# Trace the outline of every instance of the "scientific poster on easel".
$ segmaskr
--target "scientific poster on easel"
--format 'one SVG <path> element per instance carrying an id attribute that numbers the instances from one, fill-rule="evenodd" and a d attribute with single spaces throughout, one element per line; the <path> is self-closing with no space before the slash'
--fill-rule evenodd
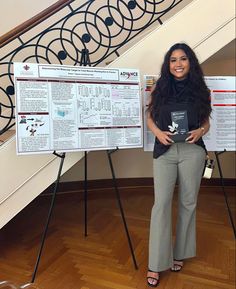
<path id="1" fill-rule="evenodd" d="M 211 96 L 212 112 L 210 122 L 211 125 L 210 130 L 203 138 L 205 144 L 208 151 L 236 151 L 236 78 L 233 76 L 206 76 L 205 79 L 207 85 L 211 91 Z M 151 88 L 155 83 L 158 77 L 154 75 L 145 75 L 144 78 L 143 96 L 144 100 L 144 108 L 146 109 L 148 104 L 151 90 Z M 154 137 L 151 131 L 147 127 L 146 122 L 145 111 L 144 114 L 144 151 L 152 151 L 154 144 Z"/>
<path id="2" fill-rule="evenodd" d="M 143 146 L 142 110 L 140 88 L 139 71 L 135 69 L 112 69 L 43 64 L 21 63 L 14 63 L 14 73 L 16 93 L 16 124 L 17 154 L 48 153 L 55 151 L 59 152 L 101 150 L 115 148 L 135 148 Z"/>
<path id="3" fill-rule="evenodd" d="M 210 121 L 211 127 L 209 133 L 204 136 L 204 141 L 209 151 L 236 151 L 236 86 L 236 77 L 232 76 L 224 77 L 226 76 L 213 76 L 211 77 L 205 77 L 206 84 L 211 91 L 212 114 Z"/>
<path id="4" fill-rule="evenodd" d="M 144 104 L 143 102 L 144 112 L 143 111 L 144 119 L 144 125 L 143 123 L 144 131 L 144 151 L 153 151 L 154 143 L 154 138 L 153 134 L 149 129 L 147 126 L 146 119 L 146 110 L 150 101 L 150 96 L 151 90 L 153 86 L 156 82 L 157 80 L 157 76 L 155 75 L 144 75 L 143 94 L 143 98 Z"/>

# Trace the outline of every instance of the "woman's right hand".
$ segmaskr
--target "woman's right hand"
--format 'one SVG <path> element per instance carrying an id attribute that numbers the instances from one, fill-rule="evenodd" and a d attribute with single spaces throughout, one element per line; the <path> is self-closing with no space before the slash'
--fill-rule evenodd
<path id="1" fill-rule="evenodd" d="M 156 136 L 160 143 L 164 145 L 170 145 L 174 143 L 174 142 L 169 136 L 173 135 L 174 134 L 168 131 L 163 131 L 159 129 L 157 133 L 156 132 Z"/>
<path id="2" fill-rule="evenodd" d="M 170 145 L 175 142 L 168 136 L 170 136 L 174 134 L 169 131 L 163 131 L 157 127 L 156 123 L 155 123 L 150 115 L 151 114 L 148 114 L 147 121 L 147 125 L 148 127 L 157 138 L 161 144 L 166 145 Z"/>

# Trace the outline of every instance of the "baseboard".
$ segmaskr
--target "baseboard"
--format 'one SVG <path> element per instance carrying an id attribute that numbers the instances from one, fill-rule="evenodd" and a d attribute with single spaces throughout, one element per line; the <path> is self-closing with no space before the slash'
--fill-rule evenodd
<path id="1" fill-rule="evenodd" d="M 152 187 L 153 185 L 153 178 L 123 178 L 119 179 L 116 179 L 116 183 L 119 188 L 136 187 Z M 103 179 L 101 180 L 88 180 L 87 183 L 87 189 L 90 190 L 109 189 L 114 187 L 113 180 L 111 179 Z M 65 182 L 59 183 L 58 188 L 58 192 L 68 192 L 79 191 L 84 190 L 84 181 L 72 181 L 70 182 Z M 211 179 L 202 179 L 201 186 L 221 186 L 222 184 L 221 179 L 219 178 L 213 178 Z M 228 179 L 223 179 L 224 186 L 232 186 L 232 187 L 236 185 L 236 181 L 235 179 L 227 178 Z M 52 193 L 54 188 L 54 184 L 51 184 L 43 193 L 43 194 L 47 194 Z"/>

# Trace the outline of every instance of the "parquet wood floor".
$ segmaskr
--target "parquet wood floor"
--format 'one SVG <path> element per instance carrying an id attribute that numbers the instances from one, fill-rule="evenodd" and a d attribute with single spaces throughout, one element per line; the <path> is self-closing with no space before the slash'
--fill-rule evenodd
<path id="1" fill-rule="evenodd" d="M 56 203 L 35 282 L 42 289 L 147 289 L 146 282 L 147 256 L 150 213 L 153 201 L 153 187 L 133 188 L 120 189 L 121 198 L 139 269 L 135 270 L 133 264 L 124 228 L 113 190 L 91 191 L 88 195 L 88 236 L 84 238 L 83 197 L 82 191 L 57 196 Z M 179 274 L 168 271 L 161 274 L 161 282 L 158 288 L 163 289 L 235 289 L 235 242 L 223 195 L 220 188 L 215 187 L 201 188 L 199 196 L 197 220 L 197 257 L 189 260 L 185 264 L 183 269 Z M 43 229 L 50 203 L 50 198 L 41 196 L 35 200 L 0 231 L 0 280 L 11 280 L 18 284 L 24 284 L 30 281 L 39 247 Z M 227 187 L 231 210 L 235 213 L 234 189 Z M 173 216 L 175 221 L 176 209 L 176 193 L 173 204 Z"/>

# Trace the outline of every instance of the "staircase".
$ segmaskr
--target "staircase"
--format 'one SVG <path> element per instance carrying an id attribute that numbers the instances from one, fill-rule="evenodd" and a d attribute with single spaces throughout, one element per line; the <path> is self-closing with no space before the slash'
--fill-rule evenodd
<path id="1" fill-rule="evenodd" d="M 60 158 L 52 154 L 52 155 L 45 154 L 41 155 L 17 156 L 15 152 L 16 150 L 15 136 L 14 136 L 0 147 L 0 173 L 1 171 L 0 178 L 1 187 L 0 194 L 0 228 L 2 227 L 26 206 L 46 188 L 56 180 L 60 162 Z M 78 152 L 74 153 L 67 153 L 64 161 L 62 174 L 70 168 L 83 157 L 83 152 Z"/>
<path id="2" fill-rule="evenodd" d="M 211 1 L 195 0 L 185 7 L 160 27 L 153 31 L 143 39 L 110 64 L 109 67 L 134 67 L 139 68 L 142 74 L 156 75 L 160 72 L 161 64 L 164 55 L 171 45 L 177 42 L 185 42 L 193 48 L 201 64 L 203 62 L 234 39 L 235 39 L 235 1 L 231 0 L 226 1 L 228 5 L 222 6 L 222 1 L 218 0 Z M 191 26 L 187 24 L 191 22 Z"/>
<path id="3" fill-rule="evenodd" d="M 148 74 L 158 74 L 163 56 L 169 47 L 175 43 L 183 41 L 193 47 L 200 61 L 203 62 L 235 38 L 235 5 L 234 0 L 227 0 L 227 4 L 219 0 L 195 0 L 188 5 L 160 27 L 153 31 L 118 58 L 108 65 L 108 67 L 127 68 L 136 68 L 140 69 L 141 75 Z M 17 156 L 15 153 L 15 137 L 12 138 L 0 146 L 0 209 L 0 228 L 4 226 L 9 221 L 56 179 L 60 161 L 58 157 L 50 155 Z M 62 171 L 65 172 L 83 157 L 83 152 L 67 153 Z"/>

